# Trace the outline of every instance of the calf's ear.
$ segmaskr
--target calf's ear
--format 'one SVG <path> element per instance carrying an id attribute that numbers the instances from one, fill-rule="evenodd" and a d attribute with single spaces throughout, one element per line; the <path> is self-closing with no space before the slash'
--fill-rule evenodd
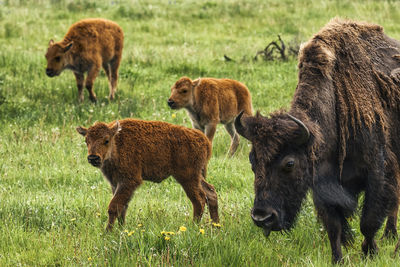
<path id="1" fill-rule="evenodd" d="M 122 129 L 122 128 L 118 120 L 117 120 L 115 124 L 112 129 L 114 133 L 114 135 L 121 131 Z"/>
<path id="2" fill-rule="evenodd" d="M 77 132 L 83 136 L 86 136 L 88 129 L 80 126 L 76 128 Z"/>
<path id="3" fill-rule="evenodd" d="M 51 46 L 54 44 L 54 40 L 52 38 L 49 42 L 48 46 L 50 47 Z"/>
<path id="4" fill-rule="evenodd" d="M 69 49 L 70 51 L 70 49 L 73 45 L 73 41 L 72 41 L 66 45 L 64 49 L 64 53 L 68 51 Z"/>
<path id="5" fill-rule="evenodd" d="M 201 81 L 201 78 L 199 78 L 197 79 L 193 81 L 192 80 L 192 84 L 193 88 L 194 88 L 200 85 Z"/>

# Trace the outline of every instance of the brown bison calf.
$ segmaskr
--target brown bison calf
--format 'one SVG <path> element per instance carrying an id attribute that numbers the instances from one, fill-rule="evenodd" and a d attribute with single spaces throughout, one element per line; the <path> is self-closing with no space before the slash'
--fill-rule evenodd
<path id="1" fill-rule="evenodd" d="M 211 155 L 211 144 L 205 136 L 199 131 L 163 122 L 135 120 L 131 118 L 107 124 L 99 122 L 89 128 L 77 127 L 77 131 L 84 136 L 88 149 L 88 162 L 101 170 L 111 185 L 113 196 L 108 208 L 109 218 L 107 230 L 111 230 L 113 224 L 116 218 L 123 224 L 129 202 L 135 189 L 145 180 L 160 182 L 172 175 L 182 186 L 193 205 L 195 221 L 201 219 L 206 201 L 208 206 L 212 220 L 219 222 L 217 195 L 213 186 L 205 181 L 208 161 Z"/>
<path id="2" fill-rule="evenodd" d="M 75 76 L 77 84 L 79 96 L 79 101 L 83 101 L 84 97 L 83 92 L 84 85 L 89 93 L 89 97 L 92 102 L 96 102 L 96 96 L 93 90 L 93 84 L 102 66 L 109 81 L 110 94 L 109 96 L 110 100 L 114 99 L 114 95 L 116 90 L 118 77 L 118 69 L 120 64 L 123 46 L 123 40 L 124 38 L 122 29 L 115 23 L 111 21 L 103 19 L 84 19 L 72 25 L 63 39 L 59 42 L 50 41 L 46 55 L 47 63 L 46 74 L 50 77 L 58 76 L 64 69 L 68 69 L 72 70 Z M 84 72 L 87 72 L 86 82 L 84 79 Z"/>
<path id="3" fill-rule="evenodd" d="M 234 154 L 239 144 L 239 136 L 236 132 L 234 125 L 234 118 L 243 110 L 245 114 L 252 115 L 252 109 L 251 96 L 247 87 L 243 84 L 237 81 L 229 79 L 200 78 L 193 81 L 190 78 L 182 77 L 171 87 L 171 95 L 168 101 L 168 105 L 173 109 L 185 108 L 188 112 L 188 114 L 191 119 L 193 127 L 200 130 L 205 133 L 209 140 L 212 142 L 218 122 L 224 124 L 226 129 L 231 137 L 230 155 Z"/>

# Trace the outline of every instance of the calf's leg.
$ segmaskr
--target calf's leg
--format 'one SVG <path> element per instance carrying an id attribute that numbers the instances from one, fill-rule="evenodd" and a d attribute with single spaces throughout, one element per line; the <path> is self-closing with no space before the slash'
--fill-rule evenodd
<path id="1" fill-rule="evenodd" d="M 186 194 L 192 203 L 193 207 L 193 219 L 196 221 L 200 221 L 201 218 L 204 211 L 204 207 L 206 202 L 206 195 L 201 185 L 200 184 L 200 176 L 198 175 L 197 177 L 188 181 L 182 181 L 181 179 L 177 179 L 180 183 L 182 186 Z"/>
<path id="2" fill-rule="evenodd" d="M 92 102 L 97 102 L 96 96 L 93 90 L 93 85 L 96 78 L 98 74 L 100 69 L 100 65 L 95 64 L 94 63 L 90 69 L 89 68 L 88 74 L 86 78 L 86 89 L 87 89 L 89 93 L 89 97 Z"/>
<path id="3" fill-rule="evenodd" d="M 75 77 L 78 89 L 78 98 L 79 102 L 83 102 L 84 98 L 83 90 L 84 82 L 84 75 L 80 73 L 73 72 Z"/>
<path id="4" fill-rule="evenodd" d="M 225 127 L 227 131 L 231 137 L 231 143 L 229 151 L 229 155 L 232 156 L 236 151 L 238 147 L 239 143 L 239 136 L 236 132 L 234 125 L 234 121 L 233 121 L 226 124 Z"/>
<path id="5" fill-rule="evenodd" d="M 209 140 L 211 143 L 213 139 L 215 134 L 216 130 L 217 123 L 212 122 L 208 124 L 205 127 L 205 134 Z"/>
<path id="6" fill-rule="evenodd" d="M 108 224 L 106 230 L 110 231 L 117 217 L 119 221 L 122 225 L 124 223 L 127 207 L 135 189 L 141 184 L 136 182 L 132 181 L 128 183 L 121 183 L 117 185 L 114 195 L 110 203 L 108 208 L 109 218 Z"/>
<path id="7" fill-rule="evenodd" d="M 202 178 L 201 184 L 203 189 L 206 194 L 206 199 L 208 207 L 210 214 L 211 219 L 215 222 L 219 222 L 218 207 L 218 200 L 217 195 L 215 191 L 215 189 L 212 185 L 208 183 L 203 179 Z"/>
<path id="8" fill-rule="evenodd" d="M 122 56 L 115 56 L 110 62 L 109 64 L 110 68 L 110 90 L 109 99 L 112 100 L 114 99 L 116 90 L 117 90 L 118 76 L 118 71 L 120 63 L 121 57 Z"/>

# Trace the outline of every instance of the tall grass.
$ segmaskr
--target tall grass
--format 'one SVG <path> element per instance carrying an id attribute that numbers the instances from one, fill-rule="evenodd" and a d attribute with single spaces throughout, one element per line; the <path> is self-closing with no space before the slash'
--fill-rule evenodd
<path id="1" fill-rule="evenodd" d="M 328 238 L 317 220 L 310 199 L 305 203 L 295 228 L 288 234 L 274 233 L 267 239 L 263 238 L 262 231 L 253 225 L 249 215 L 253 199 L 253 176 L 248 161 L 249 143 L 242 139 L 238 152 L 233 158 L 226 157 L 230 140 L 222 126 L 218 128 L 213 146 L 213 155 L 209 164 L 208 179 L 216 188 L 219 197 L 221 228 L 210 225 L 208 211 L 199 225 L 192 222 L 192 207 L 180 186 L 171 178 L 161 184 L 144 183 L 135 193 L 128 211 L 126 224 L 110 233 L 104 233 L 107 216 L 107 206 L 111 196 L 110 188 L 99 171 L 86 163 L 86 146 L 74 128 L 79 125 L 89 126 L 95 121 L 107 121 L 128 117 L 165 121 L 190 127 L 190 122 L 185 111 L 171 111 L 166 104 L 170 87 L 180 76 L 199 77 L 226 77 L 241 81 L 250 88 L 253 98 L 253 106 L 264 114 L 289 106 L 296 84 L 297 75 L 296 58 L 292 57 L 285 61 L 252 61 L 255 54 L 280 35 L 287 44 L 293 40 L 298 44 L 307 40 L 333 17 L 338 16 L 377 23 L 383 26 L 388 35 L 400 40 L 400 3 L 396 1 L 296 1 L 280 0 L 258 1 L 227 0 L 193 1 L 174 0 L 126 1 L 83 1 L 56 0 L 46 1 L 7 0 L 0 3 L 0 266 L 96 265 L 129 266 L 325 266 L 330 265 L 330 250 Z M 120 72 L 119 87 L 115 101 L 109 102 L 107 81 L 103 72 L 97 79 L 94 86 L 99 102 L 95 105 L 90 103 L 86 92 L 84 103 L 78 104 L 74 76 L 66 70 L 61 76 L 51 79 L 45 75 L 45 53 L 49 39 L 61 40 L 72 22 L 88 17 L 102 17 L 116 21 L 125 30 L 125 45 Z M 345 251 L 345 266 L 395 266 L 400 259 L 393 254 L 395 240 L 378 240 L 379 254 L 373 259 L 362 257 L 360 246 L 363 237 L 359 232 L 359 219 L 356 215 L 350 223 L 357 236 L 354 246 Z M 176 232 L 167 241 L 162 230 Z M 224 53 L 236 61 L 224 62 Z M 187 231 L 179 231 L 180 226 L 185 226 Z"/>

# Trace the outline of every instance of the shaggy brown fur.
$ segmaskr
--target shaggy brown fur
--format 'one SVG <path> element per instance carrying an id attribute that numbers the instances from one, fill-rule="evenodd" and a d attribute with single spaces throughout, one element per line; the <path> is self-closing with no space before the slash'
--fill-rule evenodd
<path id="1" fill-rule="evenodd" d="M 59 42 L 50 41 L 46 55 L 47 63 L 46 74 L 50 77 L 58 76 L 64 69 L 68 69 L 72 70 L 75 76 L 77 84 L 79 97 L 79 101 L 83 101 L 84 97 L 83 92 L 84 85 L 89 93 L 89 97 L 91 101 L 96 102 L 96 96 L 93 90 L 93 84 L 102 66 L 109 81 L 110 94 L 109 95 L 110 100 L 114 99 L 118 77 L 118 70 L 121 60 L 124 38 L 122 29 L 115 23 L 111 21 L 103 19 L 84 19 L 72 25 L 63 39 Z M 88 73 L 85 81 L 84 77 L 85 72 L 89 72 Z"/>
<path id="2" fill-rule="evenodd" d="M 239 137 L 234 127 L 234 119 L 242 110 L 248 115 L 252 115 L 252 105 L 250 92 L 245 85 L 237 81 L 229 79 L 200 78 L 193 81 L 186 77 L 182 77 L 171 87 L 171 95 L 168 101 L 168 105 L 173 109 L 185 108 L 187 110 L 192 122 L 193 127 L 200 130 L 205 133 L 208 138 L 212 142 L 218 122 L 224 124 L 226 129 L 231 137 L 230 155 L 234 154 L 239 144 Z"/>
<path id="3" fill-rule="evenodd" d="M 126 119 L 108 124 L 98 122 L 88 129 L 78 126 L 77 131 L 84 136 L 88 147 L 88 161 L 94 166 L 100 168 L 104 175 L 111 184 L 113 196 L 108 208 L 109 218 L 107 229 L 110 230 L 116 218 L 123 224 L 129 202 L 136 188 L 145 180 L 156 182 L 160 182 L 170 176 L 174 177 L 182 186 L 193 205 L 194 220 L 200 220 L 206 201 L 210 212 L 211 219 L 217 222 L 219 221 L 217 195 L 213 186 L 205 181 L 207 164 L 211 156 L 211 145 L 207 138 L 200 131 L 170 124 L 163 122 Z"/>
<path id="4" fill-rule="evenodd" d="M 280 111 L 272 114 L 269 119 L 261 116 L 237 119 L 236 124 L 238 132 L 252 141 L 253 147 L 250 158 L 257 177 L 255 182 L 256 196 L 252 214 L 254 222 L 267 231 L 291 228 L 309 187 L 313 190 L 314 203 L 320 217 L 326 228 L 331 244 L 333 261 L 338 262 L 342 257 L 341 244 L 347 245 L 352 239 L 350 229 L 346 219 L 356 209 L 358 197 L 363 190 L 365 195 L 360 225 L 361 231 L 365 237 L 362 247 L 364 254 L 373 254 L 377 249 L 374 237 L 386 217 L 388 218 L 384 235 L 397 235 L 396 224 L 397 220 L 399 181 L 400 143 L 397 138 L 400 134 L 400 112 L 398 104 L 400 100 L 400 63 L 398 59 L 400 52 L 400 43 L 386 36 L 381 26 L 365 23 L 334 19 L 301 48 L 299 56 L 299 80 L 289 113 Z M 288 113 L 301 120 L 311 133 L 308 141 L 302 144 L 295 143 L 302 127 L 289 117 Z"/>

